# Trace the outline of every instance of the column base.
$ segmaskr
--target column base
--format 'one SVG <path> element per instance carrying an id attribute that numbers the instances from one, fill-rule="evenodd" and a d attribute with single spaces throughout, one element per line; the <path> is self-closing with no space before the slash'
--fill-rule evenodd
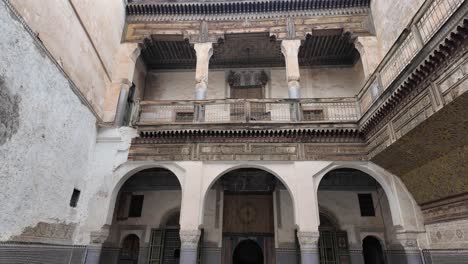
<path id="1" fill-rule="evenodd" d="M 304 250 L 301 250 L 301 264 L 320 264 L 320 254 L 318 249 L 308 249 Z"/>
<path id="2" fill-rule="evenodd" d="M 197 260 L 197 248 L 181 248 L 180 253 L 180 264 L 196 264 Z"/>

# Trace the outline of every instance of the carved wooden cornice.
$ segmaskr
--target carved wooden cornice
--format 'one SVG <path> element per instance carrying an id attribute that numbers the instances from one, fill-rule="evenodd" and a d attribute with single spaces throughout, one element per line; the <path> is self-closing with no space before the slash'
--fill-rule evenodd
<path id="1" fill-rule="evenodd" d="M 314 30 L 327 29 L 342 29 L 353 34 L 366 36 L 375 34 L 370 13 L 369 0 L 314 1 L 310 0 L 291 0 L 289 1 L 266 1 L 207 3 L 163 3 L 147 2 L 129 3 L 126 8 L 126 21 L 124 29 L 123 41 L 132 42 L 141 42 L 152 35 L 180 35 L 192 42 L 216 42 L 220 39 L 224 39 L 224 34 L 258 32 L 267 32 L 279 39 L 304 38 Z"/>
<path id="2" fill-rule="evenodd" d="M 211 130 L 192 129 L 188 130 L 162 130 L 154 131 L 144 130 L 140 131 L 140 137 L 134 139 L 134 143 L 189 143 L 208 142 L 212 143 L 221 142 L 260 142 L 264 143 L 268 142 L 287 143 L 291 142 L 294 143 L 307 142 L 360 143 L 364 142 L 362 135 L 357 129 L 307 129 L 255 130 L 250 129 L 238 130 Z"/>
<path id="3" fill-rule="evenodd" d="M 311 15 L 307 12 L 315 12 L 321 15 L 336 15 L 349 14 L 354 12 L 358 12 L 370 7 L 370 0 L 336 0 L 332 1 L 310 0 L 275 0 L 271 1 L 243 1 L 207 2 L 171 3 L 167 3 L 147 1 L 139 1 L 127 4 L 126 13 L 130 19 L 150 21 L 159 20 L 164 20 L 170 18 L 179 20 L 190 19 L 216 20 L 226 20 L 242 18 L 253 19 L 263 18 L 284 17 L 284 15 Z M 222 16 L 221 18 L 216 16 Z"/>

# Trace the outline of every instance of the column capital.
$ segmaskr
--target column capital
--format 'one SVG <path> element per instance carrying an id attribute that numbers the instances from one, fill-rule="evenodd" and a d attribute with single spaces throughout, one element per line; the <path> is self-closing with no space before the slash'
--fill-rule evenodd
<path id="1" fill-rule="evenodd" d="M 281 40 L 281 50 L 284 56 L 297 54 L 295 55 L 297 56 L 301 44 L 301 40 L 299 39 L 283 39 L 285 40 Z"/>
<path id="2" fill-rule="evenodd" d="M 311 250 L 316 249 L 318 248 L 318 244 L 320 233 L 317 231 L 300 231 L 296 233 L 298 234 L 297 235 L 301 249 L 302 250 Z"/>
<path id="3" fill-rule="evenodd" d="M 180 230 L 180 234 L 181 248 L 190 249 L 195 249 L 198 247 L 198 243 L 201 235 L 201 231 L 197 229 L 198 230 Z"/>
<path id="4" fill-rule="evenodd" d="M 196 52 L 196 53 L 198 59 L 198 56 L 207 56 L 209 60 L 213 53 L 213 43 L 211 42 L 196 42 L 198 43 L 194 43 L 194 48 Z"/>

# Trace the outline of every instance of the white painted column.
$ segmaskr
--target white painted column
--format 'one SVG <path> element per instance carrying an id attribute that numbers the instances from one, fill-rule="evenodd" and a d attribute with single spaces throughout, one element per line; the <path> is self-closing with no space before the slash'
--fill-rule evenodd
<path id="1" fill-rule="evenodd" d="M 200 230 L 182 230 L 181 228 L 180 233 L 181 248 L 180 253 L 180 264 L 196 264 L 197 261 L 198 245 L 201 233 Z"/>
<path id="2" fill-rule="evenodd" d="M 317 190 L 314 179 L 315 175 L 329 165 L 329 162 L 324 162 L 311 161 L 307 162 L 296 162 L 295 167 L 295 175 L 297 183 L 294 195 L 297 200 L 296 210 L 297 212 L 297 224 L 299 228 L 297 235 L 299 241 L 301 253 L 301 264 L 320 264 L 319 257 L 320 254 L 318 246 L 319 232 L 318 228 L 320 224 L 319 219 L 319 208 L 317 196 Z"/>
<path id="3" fill-rule="evenodd" d="M 300 246 L 301 254 L 301 264 L 320 264 L 320 258 L 319 256 L 320 254 L 318 246 L 319 237 L 319 233 L 318 231 L 308 232 L 302 232 L 300 230 L 297 234 Z"/>
<path id="4" fill-rule="evenodd" d="M 182 199 L 180 217 L 180 237 L 181 241 L 180 260 L 180 264 L 196 264 L 197 258 L 197 249 L 201 233 L 199 229 L 202 220 L 201 211 L 203 200 L 201 187 L 202 187 L 203 166 L 202 162 L 187 162 L 186 167 L 187 173 L 184 178 L 182 189 Z"/>
<path id="5" fill-rule="evenodd" d="M 213 53 L 213 48 L 211 42 L 205 42 L 201 43 L 195 43 L 194 48 L 196 52 L 197 61 L 196 62 L 196 73 L 195 78 L 196 82 L 195 89 L 196 90 L 195 95 L 195 100 L 202 100 L 206 99 L 206 95 L 207 91 L 208 83 L 209 61 Z"/>
<path id="6" fill-rule="evenodd" d="M 281 50 L 285 58 L 286 70 L 286 75 L 288 86 L 288 90 L 289 98 L 296 99 L 300 98 L 300 72 L 299 67 L 298 56 L 299 48 L 301 44 L 301 41 L 297 39 L 293 40 L 282 40 L 281 45 Z"/>

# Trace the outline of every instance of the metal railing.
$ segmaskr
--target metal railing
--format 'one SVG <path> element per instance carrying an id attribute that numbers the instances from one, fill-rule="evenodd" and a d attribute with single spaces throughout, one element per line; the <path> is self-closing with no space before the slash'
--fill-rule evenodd
<path id="1" fill-rule="evenodd" d="M 417 13 L 411 22 L 402 33 L 394 45 L 386 55 L 369 80 L 360 92 L 358 96 L 361 111 L 365 113 L 378 98 L 375 94 L 382 94 L 397 78 L 412 61 L 415 57 L 423 48 L 435 35 L 464 2 L 464 0 L 428 0 Z"/>
<path id="2" fill-rule="evenodd" d="M 173 124 L 196 123 L 260 123 L 305 122 L 356 122 L 360 117 L 355 98 L 331 98 L 329 99 L 302 99 L 298 100 L 288 99 L 231 99 L 209 100 L 157 101 L 144 101 L 138 102 L 132 118 L 134 124 Z"/>

